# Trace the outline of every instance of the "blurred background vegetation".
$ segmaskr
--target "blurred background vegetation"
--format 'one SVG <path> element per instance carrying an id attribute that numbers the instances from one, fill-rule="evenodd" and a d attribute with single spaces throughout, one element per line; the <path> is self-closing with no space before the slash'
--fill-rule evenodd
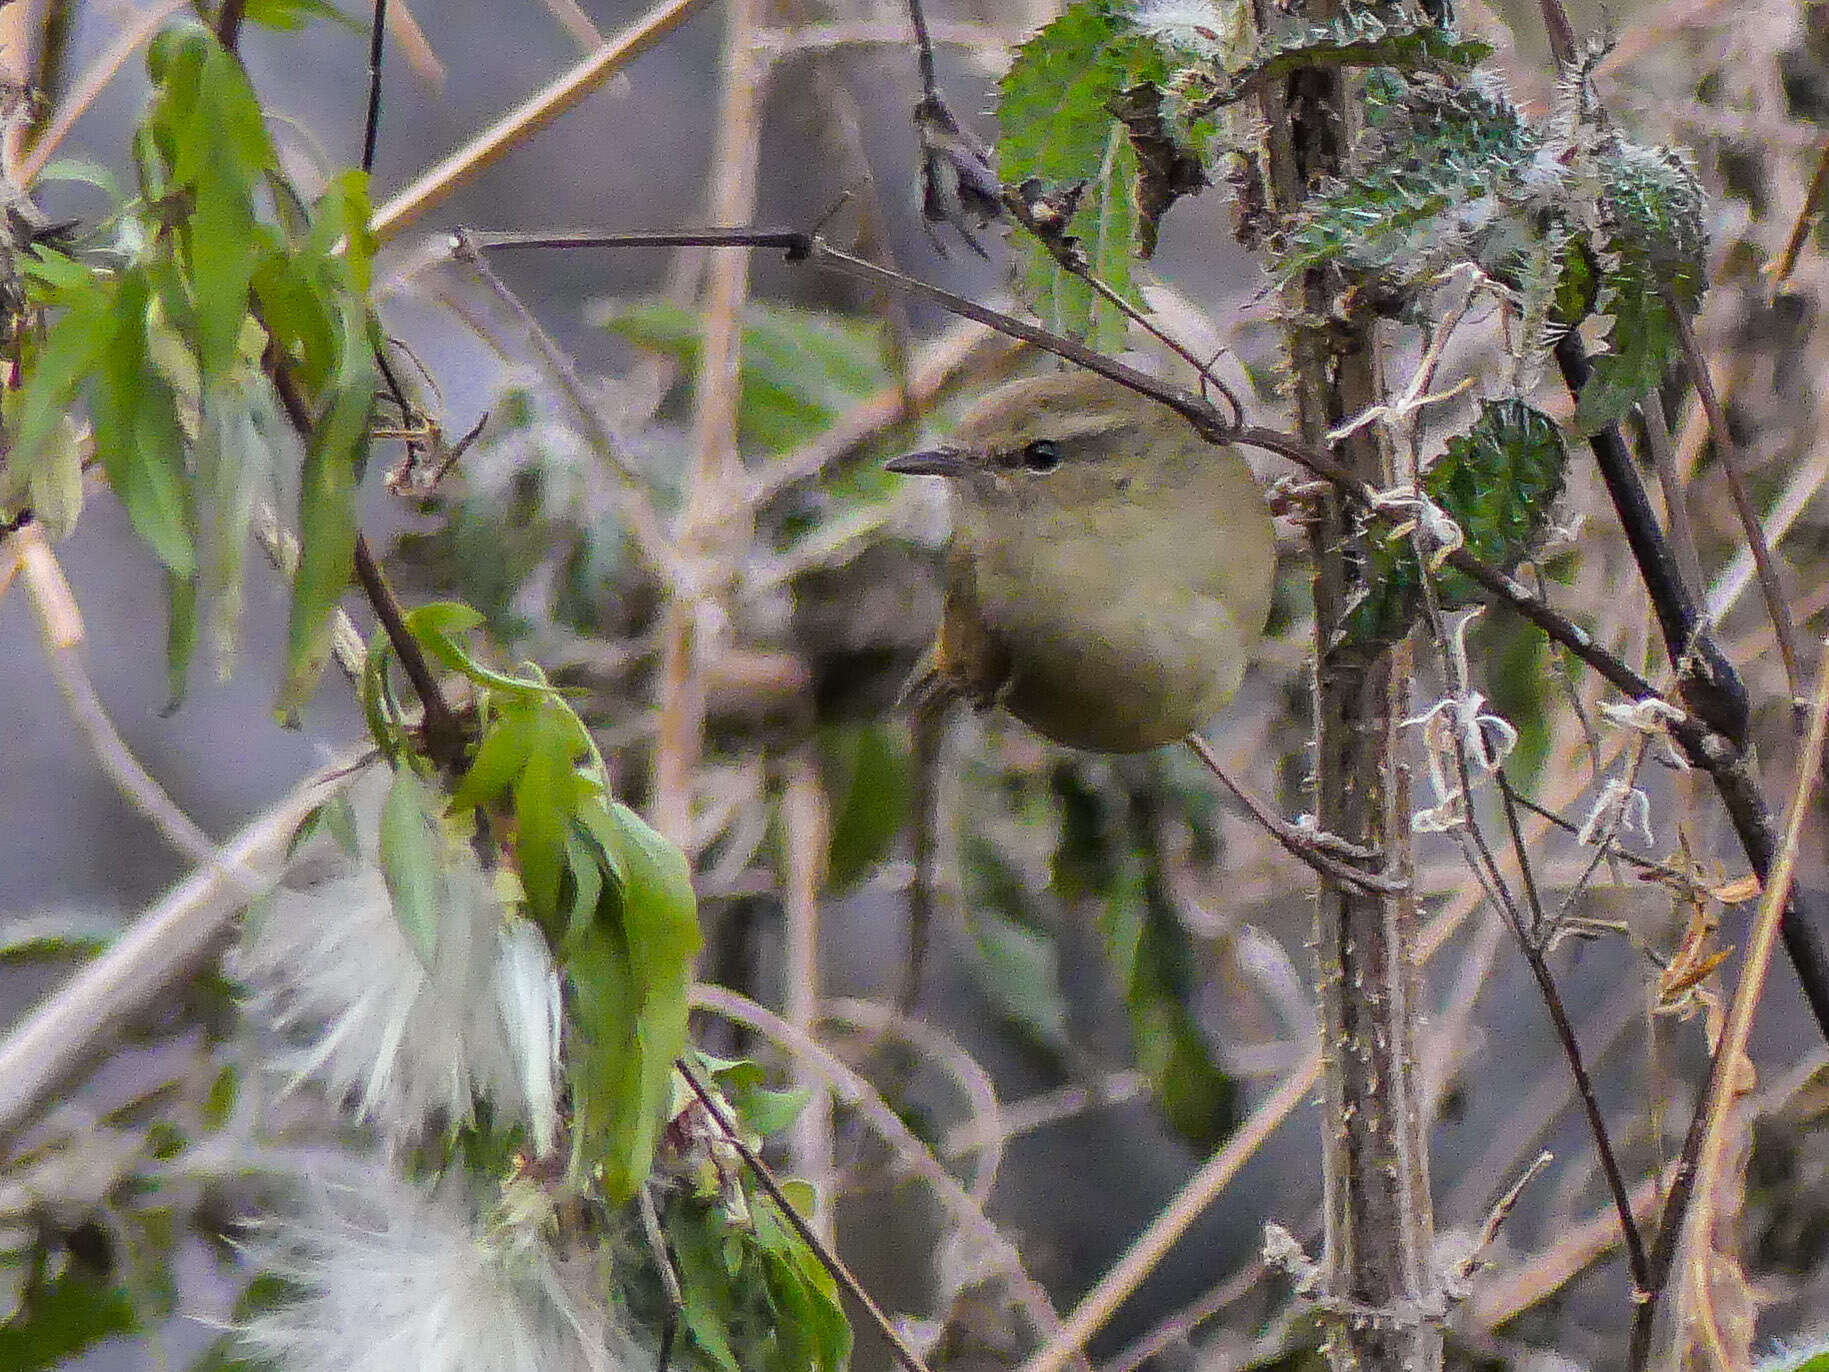
<path id="1" fill-rule="evenodd" d="M 410 206 L 377 257 L 374 297 L 411 389 L 454 461 L 433 480 L 378 444 L 362 518 L 408 603 L 458 596 L 480 609 L 503 664 L 530 658 L 575 695 L 620 793 L 688 852 L 706 938 L 694 1038 L 710 1052 L 758 1059 L 814 1100 L 776 1144 L 782 1168 L 825 1189 L 838 1245 L 885 1308 L 912 1317 L 938 1365 L 1012 1367 L 1074 1320 L 1100 1368 L 1306 1366 L 1315 1336 L 1259 1253 L 1268 1219 L 1314 1246 L 1319 1210 L 1307 876 L 1179 751 L 1126 760 L 1057 750 L 996 715 L 961 719 L 947 736 L 936 789 L 943 881 L 920 1005 L 896 1006 L 907 964 L 914 771 L 895 695 L 938 616 L 938 493 L 882 473 L 881 460 L 938 434 L 992 381 L 1043 365 L 986 331 L 763 255 L 644 249 L 454 255 L 444 230 L 659 229 L 704 223 L 814 224 L 847 192 L 830 232 L 866 254 L 984 299 L 1012 299 L 998 234 L 987 261 L 936 243 L 919 220 L 909 113 L 918 95 L 903 11 L 871 0 L 700 3 L 549 128 L 528 131 L 442 203 L 412 196 L 415 176 L 645 13 L 630 5 L 543 0 L 491 7 L 393 0 L 374 203 Z M 0 1239 L 16 1257 L 10 1300 L 68 1270 L 70 1303 L 0 1329 L 0 1366 L 187 1367 L 207 1353 L 252 1276 L 228 1240 L 265 1196 L 236 1171 L 175 1173 L 165 1161 L 224 1133 L 302 1150 L 363 1149 L 326 1100 L 270 1082 L 271 1041 L 215 969 L 171 982 L 70 1091 L 36 1109 L 0 1185 Z M 1666 0 L 1615 13 L 1595 81 L 1611 112 L 1643 141 L 1690 148 L 1711 200 L 1712 289 L 1696 328 L 1730 410 L 1798 623 L 1822 630 L 1829 346 L 1814 335 L 1829 268 L 1814 236 L 1780 285 L 1771 278 L 1818 168 L 1829 110 L 1829 6 Z M 1524 969 L 1448 843 L 1422 837 L 1416 859 L 1429 943 L 1424 1063 L 1434 1130 L 1438 1230 L 1472 1233 L 1541 1148 L 1556 1156 L 1503 1229 L 1450 1328 L 1457 1366 L 1620 1367 L 1627 1279 L 1574 1094 Z M 251 568 L 235 675 L 198 663 L 183 707 L 167 715 L 163 585 L 95 476 L 80 524 L 55 550 L 81 611 L 87 672 L 121 739 L 182 810 L 219 841 L 363 737 L 356 696 L 332 674 L 288 731 L 272 720 L 286 592 L 277 573 Z M 0 1019 L 15 1023 L 188 867 L 97 766 L 81 688 L 18 587 L 0 603 Z M 1659 971 L 1707 925 L 1732 949 L 1743 910 L 1684 899 L 1543 823 L 1530 830 L 1537 883 L 1583 923 L 1553 956 L 1629 1176 L 1645 1191 L 1680 1143 L 1714 983 L 1680 1005 Z M 1722 1306 L 1746 1310 L 1745 1347 L 1822 1332 L 1829 1290 L 1829 1074 L 1802 1000 L 1778 973 L 1754 1040 L 1758 1074 L 1720 1240 Z M 176 3 L 15 0 L 0 15 L 17 104 L 7 162 L 15 177 L 52 137 L 57 159 L 27 191 L 48 220 L 93 227 L 130 179 L 123 138 L 148 96 L 140 44 Z M 1599 716 L 1600 687 L 1514 621 L 1488 614 L 1469 639 L 1477 685 L 1523 736 L 1513 779 L 1579 824 L 1638 749 Z M 366 16 L 279 5 L 300 27 L 248 27 L 242 50 L 289 174 L 313 195 L 359 153 L 366 84 Z M 1225 361 L 1262 422 L 1281 423 L 1273 304 L 1216 188 L 1175 208 L 1154 266 L 1161 317 Z M 1773 794 L 1789 785 L 1792 700 L 1695 396 L 1670 388 L 1670 439 L 1722 643 L 1748 679 Z M 1291 816 L 1304 811 L 1308 610 L 1301 540 L 1288 529 L 1271 638 L 1211 736 L 1229 769 Z M 1634 666 L 1658 666 L 1654 625 L 1602 493 L 1578 462 L 1539 568 L 1552 598 Z M 1650 748 L 1635 769 L 1651 808 L 1624 844 L 1723 888 L 1743 870 L 1706 789 Z M 960 112 L 984 107 L 1011 45 L 1051 16 L 1047 4 L 939 7 L 941 81 Z M 1491 68 L 1527 109 L 1554 98 L 1536 12 L 1464 4 L 1462 24 L 1497 47 Z M 889 1129 L 798 1048 L 806 1036 L 878 1086 L 908 1129 Z M 1503 339 L 1490 327 L 1450 353 L 1438 386 L 1504 371 Z M 1023 1278 L 975 1225 L 979 1205 L 1019 1256 Z M 1805 883 L 1820 886 L 1820 825 L 1812 826 Z M 1417 714 L 1443 689 L 1424 669 L 1414 687 Z M 788 1028 L 747 1013 L 725 990 L 775 1010 Z M 861 1327 L 855 1365 L 887 1365 Z M 923 1145 L 958 1181 L 936 1185 Z M 244 1094 L 222 1109 L 225 1071 Z"/>

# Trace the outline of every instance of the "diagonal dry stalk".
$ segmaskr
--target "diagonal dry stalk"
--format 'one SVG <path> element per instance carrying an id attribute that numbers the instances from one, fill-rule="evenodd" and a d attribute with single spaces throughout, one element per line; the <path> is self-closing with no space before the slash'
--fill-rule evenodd
<path id="1" fill-rule="evenodd" d="M 533 97 L 502 116 L 495 123 L 435 165 L 376 209 L 369 226 L 379 242 L 387 243 L 475 176 L 601 87 L 633 59 L 687 20 L 702 0 L 665 0 Z"/>
<path id="2" fill-rule="evenodd" d="M 715 252 L 706 269 L 683 514 L 677 540 L 691 583 L 672 585 L 661 628 L 659 716 L 654 760 L 652 811 L 656 828 L 683 846 L 690 842 L 693 780 L 702 754 L 706 704 L 703 664 L 721 628 L 721 580 L 749 537 L 739 498 L 745 479 L 736 443 L 743 319 L 749 288 L 747 251 Z M 746 223 L 754 215 L 758 167 L 762 92 L 766 69 L 753 40 L 760 17 L 759 0 L 732 0 L 726 5 L 722 95 L 708 180 L 706 214 L 712 222 Z"/>
<path id="3" fill-rule="evenodd" d="M 1808 732 L 1783 824 L 1782 842 L 1747 939 L 1740 976 L 1715 1051 L 1708 1092 L 1696 1116 L 1701 1135 L 1699 1149 L 1685 1149 L 1685 1157 L 1692 1157 L 1695 1174 L 1687 1213 L 1681 1216 L 1681 1234 L 1672 1232 L 1667 1218 L 1653 1259 L 1664 1274 L 1677 1259 L 1677 1245 L 1707 1247 L 1714 1218 L 1711 1204 L 1723 1163 L 1733 1109 L 1752 1026 L 1764 988 L 1794 873 L 1810 802 L 1822 780 L 1821 768 L 1829 732 L 1829 665 L 1819 666 Z M 1653 1307 L 1646 1307 L 1634 1324 L 1633 1365 L 1643 1366 L 1650 1352 Z M 1674 1319 L 1682 1318 L 1682 1297 L 1689 1283 L 1679 1283 Z"/>

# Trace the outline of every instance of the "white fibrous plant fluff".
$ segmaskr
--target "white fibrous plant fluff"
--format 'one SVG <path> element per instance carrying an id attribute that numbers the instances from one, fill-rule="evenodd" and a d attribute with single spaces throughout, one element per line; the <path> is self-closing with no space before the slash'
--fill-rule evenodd
<path id="1" fill-rule="evenodd" d="M 1246 7 L 1237 0 L 1139 0 L 1130 11 L 1131 24 L 1162 45 L 1231 70 L 1243 64 L 1252 51 L 1251 33 Z"/>
<path id="2" fill-rule="evenodd" d="M 601 1276 L 594 1257 L 562 1262 L 530 1213 L 512 1219 L 506 1206 L 486 1223 L 460 1181 L 449 1179 L 431 1192 L 377 1169 L 360 1180 L 310 1181 L 293 1211 L 253 1226 L 243 1246 L 250 1263 L 289 1284 L 291 1298 L 248 1317 L 235 1331 L 246 1350 L 285 1372 L 618 1372 L 641 1364 L 626 1333 L 612 1323 L 600 1295 Z"/>
<path id="3" fill-rule="evenodd" d="M 498 1122 L 526 1124 L 535 1153 L 546 1154 L 553 1145 L 560 1005 L 558 983 L 544 940 L 527 920 L 505 909 L 469 844 L 454 839 L 443 854 L 430 956 L 418 949 L 396 918 L 375 848 L 378 814 L 389 776 L 384 766 L 352 787 L 351 800 L 362 851 L 354 858 L 328 844 L 330 869 L 306 885 L 293 878 L 249 918 L 228 968 L 252 993 L 251 1009 L 279 1029 L 289 1045 L 277 1064 L 295 1080 L 315 1079 L 396 1147 L 422 1140 L 428 1129 L 468 1123 L 478 1099 L 490 1101 Z"/>

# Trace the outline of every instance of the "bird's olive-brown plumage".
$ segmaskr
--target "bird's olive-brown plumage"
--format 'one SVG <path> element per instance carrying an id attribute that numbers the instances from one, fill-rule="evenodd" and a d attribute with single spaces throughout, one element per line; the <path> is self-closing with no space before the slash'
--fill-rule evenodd
<path id="1" fill-rule="evenodd" d="M 892 470 L 951 478 L 954 517 L 943 625 L 911 688 L 919 702 L 965 696 L 983 707 L 996 703 L 1056 742 L 1096 751 L 1131 752 L 1159 746 L 1201 726 L 1234 692 L 1270 609 L 1274 561 L 1274 533 L 1260 490 L 1237 450 L 1205 443 L 1175 414 L 1099 376 L 1082 372 L 1017 381 L 989 394 L 965 417 L 946 448 L 896 459 Z"/>

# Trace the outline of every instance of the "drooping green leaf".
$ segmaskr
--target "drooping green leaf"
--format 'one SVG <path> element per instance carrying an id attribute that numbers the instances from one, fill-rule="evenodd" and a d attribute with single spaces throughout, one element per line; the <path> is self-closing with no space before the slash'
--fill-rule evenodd
<path id="1" fill-rule="evenodd" d="M 379 860 L 396 919 L 423 962 L 430 965 L 437 943 L 439 911 L 444 888 L 445 844 L 441 826 L 442 798 L 407 765 L 397 765 L 380 817 Z"/>
<path id="2" fill-rule="evenodd" d="M 779 453 L 806 442 L 827 429 L 841 413 L 890 382 L 881 329 L 876 321 L 770 303 L 755 303 L 745 313 L 739 383 L 739 441 L 747 448 Z M 614 304 L 602 313 L 606 327 L 639 347 L 674 357 L 691 366 L 697 358 L 702 320 L 697 312 L 661 299 Z"/>
<path id="3" fill-rule="evenodd" d="M 968 924 L 977 955 L 973 970 L 976 981 L 1000 1013 L 1035 1036 L 1041 1044 L 1059 1050 L 1068 1046 L 1068 1009 L 1060 979 L 1058 951 L 1053 940 L 1041 931 L 1023 925 L 991 908 L 980 908 L 973 913 Z"/>
<path id="4" fill-rule="evenodd" d="M 1568 456 L 1558 426 L 1547 416 L 1515 397 L 1483 403 L 1479 417 L 1466 433 L 1450 438 L 1444 452 L 1422 477 L 1423 493 L 1460 529 L 1466 550 L 1488 564 L 1507 570 L 1528 555 L 1548 524 L 1563 486 Z M 1371 640 L 1391 642 L 1405 634 L 1420 608 L 1421 572 L 1410 538 L 1393 539 L 1387 529 L 1372 530 L 1367 595 L 1352 612 L 1353 633 Z M 1438 569 L 1435 580 L 1442 604 L 1449 608 L 1479 601 L 1479 592 L 1464 576 L 1449 569 Z"/>
<path id="5" fill-rule="evenodd" d="M 1140 866 L 1133 860 L 1111 891 L 1100 920 L 1110 959 L 1122 986 L 1130 1014 L 1139 1068 L 1149 1077 L 1157 1102 L 1173 1128 L 1198 1146 L 1209 1149 L 1224 1139 L 1237 1122 L 1238 1087 L 1201 1034 L 1191 1012 L 1196 990 L 1195 961 L 1188 932 L 1165 902 L 1155 896 Z"/>

